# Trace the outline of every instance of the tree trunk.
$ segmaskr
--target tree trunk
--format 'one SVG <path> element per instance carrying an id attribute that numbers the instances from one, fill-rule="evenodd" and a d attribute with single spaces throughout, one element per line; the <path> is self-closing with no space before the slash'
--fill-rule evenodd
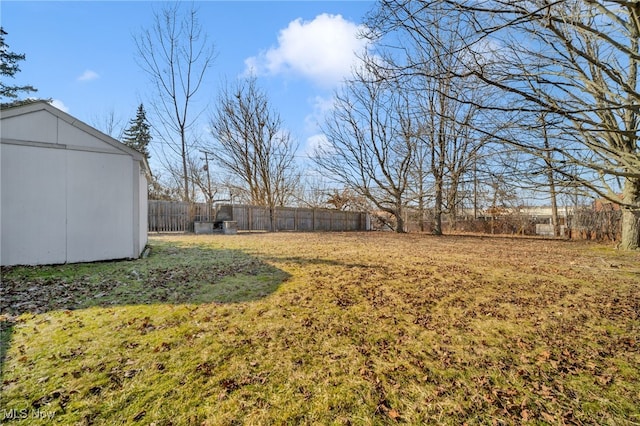
<path id="1" fill-rule="evenodd" d="M 271 232 L 275 232 L 277 231 L 276 224 L 275 209 L 273 206 L 269 206 L 269 231 Z"/>
<path id="2" fill-rule="evenodd" d="M 187 162 L 187 156 L 186 141 L 184 131 L 184 129 L 181 129 L 181 147 L 182 171 L 183 185 L 184 195 L 183 200 L 190 203 L 189 184 L 189 176 Z"/>
<path id="3" fill-rule="evenodd" d="M 419 219 L 418 221 L 420 232 L 424 232 L 425 228 L 425 192 L 424 187 L 422 167 L 420 166 L 419 172 L 418 177 L 419 175 L 418 184 L 418 207 Z"/>
<path id="4" fill-rule="evenodd" d="M 424 214 L 425 210 L 424 202 L 424 198 L 422 194 L 422 188 L 420 191 L 418 206 L 419 218 L 419 224 L 420 232 L 424 232 L 425 228 Z"/>
<path id="5" fill-rule="evenodd" d="M 451 231 L 455 231 L 457 228 L 457 215 L 454 207 L 447 215 L 448 221 L 448 230 Z"/>
<path id="6" fill-rule="evenodd" d="M 398 211 L 396 215 L 396 227 L 395 232 L 398 233 L 403 233 L 405 232 L 404 227 L 404 219 L 402 216 L 402 212 L 400 211 Z"/>
<path id="7" fill-rule="evenodd" d="M 442 235 L 442 203 L 443 199 L 442 188 L 443 185 L 441 177 L 438 177 L 436 181 L 435 188 L 435 195 L 434 218 L 434 224 L 432 233 L 435 235 Z"/>
<path id="8" fill-rule="evenodd" d="M 545 154 L 544 159 L 546 164 L 548 184 L 550 193 L 552 214 L 551 221 L 554 237 L 560 237 L 560 227 L 558 218 L 557 195 L 555 185 L 552 151 L 550 148 L 550 144 L 548 134 L 547 135 L 546 118 L 544 113 L 541 118 L 544 143 L 544 150 Z"/>
<path id="9" fill-rule="evenodd" d="M 456 175 L 451 177 L 451 184 L 450 188 L 446 191 L 446 195 L 448 207 L 448 211 L 446 215 L 448 222 L 449 230 L 456 230 L 457 224 L 457 187 L 459 179 Z"/>
<path id="10" fill-rule="evenodd" d="M 623 202 L 627 205 L 632 204 L 635 208 L 625 207 L 622 208 L 622 219 L 621 242 L 619 248 L 623 250 L 636 250 L 640 248 L 640 178 L 633 179 L 628 178 L 625 182 L 623 193 Z"/>
<path id="11" fill-rule="evenodd" d="M 398 233 L 404 233 L 405 231 L 404 209 L 403 208 L 401 196 L 397 196 L 395 201 L 396 205 L 395 206 L 395 210 L 394 215 L 396 219 L 396 223 L 395 232 Z"/>
<path id="12" fill-rule="evenodd" d="M 623 209 L 622 214 L 622 236 L 620 245 L 620 249 L 625 250 L 636 250 L 640 248 L 640 206 L 635 210 L 627 209 Z"/>
<path id="13" fill-rule="evenodd" d="M 552 215 L 551 219 L 554 237 L 560 237 L 561 231 L 559 220 L 557 202 L 556 192 L 554 183 L 552 177 L 550 181 L 551 205 Z"/>

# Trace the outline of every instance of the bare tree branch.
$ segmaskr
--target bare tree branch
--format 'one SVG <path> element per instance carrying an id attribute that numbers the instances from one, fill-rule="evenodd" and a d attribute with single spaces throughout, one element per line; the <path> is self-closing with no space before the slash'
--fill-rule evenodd
<path id="1" fill-rule="evenodd" d="M 276 206 L 283 206 L 294 194 L 299 178 L 294 162 L 297 145 L 287 130 L 284 130 L 280 115 L 270 108 L 267 96 L 257 85 L 256 79 L 252 77 L 235 85 L 224 88 L 219 98 L 217 107 L 210 122 L 211 133 L 214 139 L 207 149 L 216 163 L 238 182 L 237 188 L 246 193 L 246 197 L 252 204 L 269 207 L 272 212 Z M 271 214 L 271 229 L 275 230 L 275 217 Z"/>
<path id="2" fill-rule="evenodd" d="M 181 164 L 180 169 L 170 168 L 171 173 L 179 173 L 182 184 L 182 196 L 185 201 L 191 200 L 189 165 L 189 159 L 194 149 L 190 130 L 204 109 L 192 111 L 196 103 L 196 97 L 208 71 L 212 66 L 216 56 L 213 46 L 207 39 L 197 18 L 197 10 L 192 8 L 185 14 L 181 15 L 180 2 L 167 6 L 160 12 L 155 13 L 153 26 L 141 32 L 135 39 L 140 67 L 147 73 L 155 89 L 155 96 L 150 104 L 159 122 L 155 127 L 162 145 L 162 153 L 173 158 L 164 158 L 164 165 L 173 164 L 176 157 Z"/>

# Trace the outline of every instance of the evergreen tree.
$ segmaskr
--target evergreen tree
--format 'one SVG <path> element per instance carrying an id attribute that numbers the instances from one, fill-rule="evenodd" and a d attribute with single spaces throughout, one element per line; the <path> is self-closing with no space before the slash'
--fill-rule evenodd
<path id="1" fill-rule="evenodd" d="M 12 102 L 13 101 L 17 100 L 19 92 L 33 92 L 38 91 L 33 86 L 29 85 L 22 86 L 6 84 L 7 77 L 14 78 L 16 73 L 20 72 L 19 62 L 25 60 L 25 54 L 19 54 L 9 51 L 9 47 L 5 42 L 5 37 L 7 34 L 3 27 L 0 27 L 0 76 L 2 76 L 2 81 L 0 81 L 0 98 L 6 98 Z M 2 105 L 8 105 L 4 101 Z"/>
<path id="2" fill-rule="evenodd" d="M 151 140 L 150 127 L 146 117 L 146 113 L 143 104 L 140 104 L 137 110 L 136 117 L 129 122 L 129 127 L 124 132 L 123 143 L 129 147 L 143 154 L 148 160 L 150 157 L 149 152 L 147 147 Z"/>

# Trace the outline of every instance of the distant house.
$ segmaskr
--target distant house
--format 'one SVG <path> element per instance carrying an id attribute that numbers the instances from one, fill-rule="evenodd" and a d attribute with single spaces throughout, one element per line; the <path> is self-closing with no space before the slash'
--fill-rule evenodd
<path id="1" fill-rule="evenodd" d="M 610 200 L 604 199 L 596 199 L 593 203 L 593 210 L 596 212 L 603 212 L 620 211 L 621 209 L 620 204 L 615 203 Z M 618 197 L 622 202 L 622 194 L 618 195 Z"/>
<path id="2" fill-rule="evenodd" d="M 147 163 L 141 154 L 44 101 L 40 101 L 0 110 L 0 181 L 0 265 L 25 265 L 70 263 L 139 257 L 147 242 Z"/>

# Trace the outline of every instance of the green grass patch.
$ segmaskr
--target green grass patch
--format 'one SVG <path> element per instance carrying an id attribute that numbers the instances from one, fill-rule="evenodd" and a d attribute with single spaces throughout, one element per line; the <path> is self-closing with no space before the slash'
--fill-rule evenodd
<path id="1" fill-rule="evenodd" d="M 634 272 L 640 260 L 638 253 L 621 253 L 587 244 L 540 240 L 379 234 L 285 234 L 151 237 L 152 256 L 134 261 L 3 269 L 4 330 L 5 354 L 0 401 L 4 423 L 49 424 L 51 420 L 35 418 L 49 413 L 60 424 L 230 425 L 235 424 L 634 424 L 640 422 L 640 358 L 638 349 L 640 294 Z"/>
<path id="2" fill-rule="evenodd" d="M 81 309 L 93 306 L 122 306 L 144 304 L 230 302 L 247 301 L 267 296 L 286 278 L 286 274 L 237 249 L 220 248 L 201 241 L 177 241 L 171 242 L 159 240 L 153 242 L 152 254 L 149 258 L 132 261 L 106 262 L 49 266 L 3 268 L 3 313 L 13 315 L 25 312 L 37 313 L 63 309 Z M 242 286 L 234 286 L 227 283 L 235 277 L 241 277 Z"/>

